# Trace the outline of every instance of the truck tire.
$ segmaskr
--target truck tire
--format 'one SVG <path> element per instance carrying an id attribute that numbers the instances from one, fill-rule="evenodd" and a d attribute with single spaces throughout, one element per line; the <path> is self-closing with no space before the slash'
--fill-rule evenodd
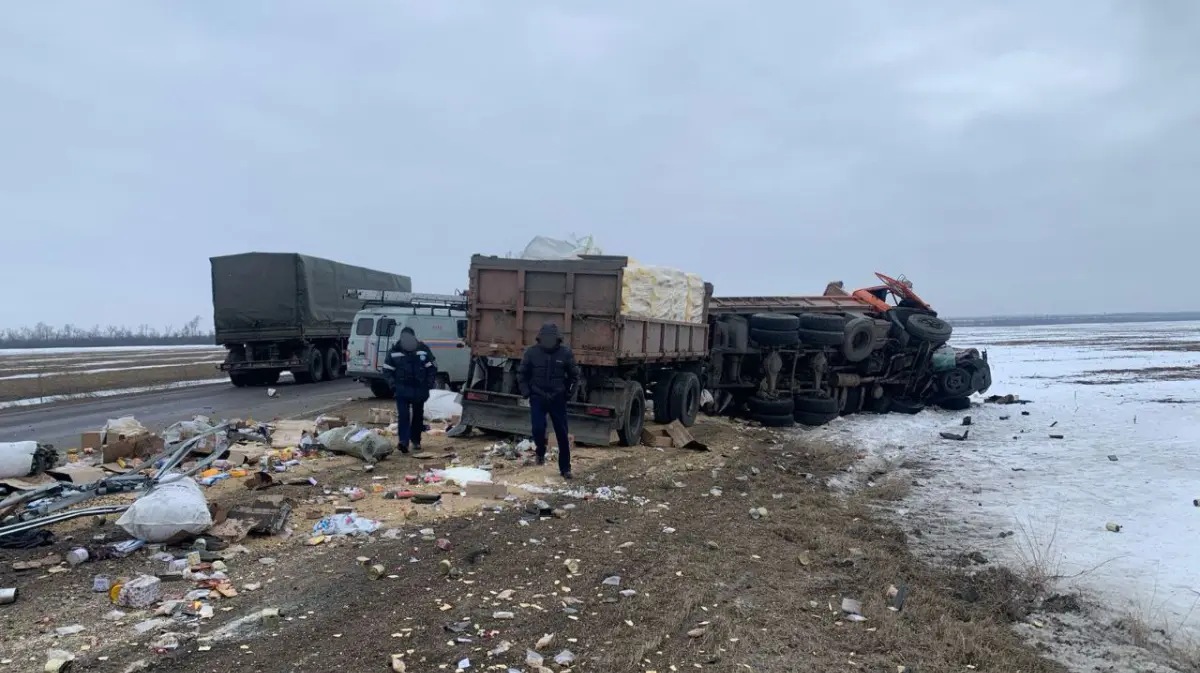
<path id="1" fill-rule="evenodd" d="M 668 403 L 671 420 L 677 420 L 686 427 L 694 425 L 699 410 L 701 393 L 699 378 L 693 372 L 679 372 L 672 379 Z"/>
<path id="2" fill-rule="evenodd" d="M 911 415 L 917 414 L 924 410 L 925 406 L 922 402 L 911 400 L 904 398 L 897 397 L 891 399 L 889 410 L 892 412 Z"/>
<path id="3" fill-rule="evenodd" d="M 844 339 L 841 349 L 843 357 L 849 362 L 857 363 L 867 359 L 873 351 L 874 339 L 874 321 L 868 318 L 855 318 L 845 324 L 844 333 Z"/>
<path id="4" fill-rule="evenodd" d="M 964 368 L 957 367 L 943 372 L 937 376 L 938 386 L 942 394 L 946 397 L 967 397 L 973 392 L 973 373 Z"/>
<path id="5" fill-rule="evenodd" d="M 864 404 L 864 410 L 876 414 L 886 414 L 890 412 L 892 397 L 885 393 L 881 398 L 868 397 Z"/>
<path id="6" fill-rule="evenodd" d="M 266 370 L 261 372 L 261 375 L 259 383 L 261 385 L 273 385 L 277 384 L 281 375 L 281 370 Z"/>
<path id="7" fill-rule="evenodd" d="M 952 335 L 953 327 L 940 318 L 924 313 L 917 313 L 910 316 L 905 323 L 905 328 L 910 335 L 918 339 L 934 344 L 942 344 L 949 340 Z"/>
<path id="8" fill-rule="evenodd" d="M 250 376 L 244 372 L 230 372 L 229 377 L 230 381 L 234 387 L 245 387 L 252 385 Z"/>
<path id="9" fill-rule="evenodd" d="M 761 346 L 790 346 L 798 344 L 800 340 L 800 334 L 795 330 L 784 331 L 768 330 L 756 328 L 750 328 L 750 341 Z"/>
<path id="10" fill-rule="evenodd" d="M 791 413 L 782 415 L 762 414 L 756 414 L 751 416 L 752 420 L 759 422 L 764 427 L 782 428 L 783 427 L 792 427 L 795 423 L 794 416 Z"/>
<path id="11" fill-rule="evenodd" d="M 315 348 L 309 350 L 308 357 L 307 368 L 299 371 L 293 371 L 293 377 L 297 383 L 303 384 L 320 382 L 322 380 L 324 371 L 324 360 L 321 351 Z"/>
<path id="12" fill-rule="evenodd" d="M 342 373 L 342 359 L 341 352 L 333 347 L 329 347 L 325 352 L 323 360 L 324 378 L 331 381 L 341 378 Z"/>
<path id="13" fill-rule="evenodd" d="M 955 411 L 966 410 L 970 408 L 971 402 L 969 398 L 965 397 L 953 397 L 940 400 L 937 404 L 941 408 L 945 410 Z"/>
<path id="14" fill-rule="evenodd" d="M 796 332 L 799 341 L 806 344 L 817 346 L 841 346 L 845 340 L 845 336 L 844 332 L 840 330 L 835 332 L 829 331 L 817 331 L 802 328 Z"/>
<path id="15" fill-rule="evenodd" d="M 750 327 L 768 331 L 796 331 L 800 326 L 800 318 L 794 315 L 779 313 L 761 313 L 751 315 L 749 321 Z"/>
<path id="16" fill-rule="evenodd" d="M 793 403 L 795 411 L 823 415 L 838 415 L 840 411 L 840 406 L 837 399 L 817 393 L 799 393 L 793 396 Z"/>
<path id="17" fill-rule="evenodd" d="M 653 407 L 653 417 L 655 422 L 661 424 L 670 423 L 674 418 L 671 413 L 670 397 L 673 383 L 678 373 L 669 373 L 654 382 L 652 391 Z"/>
<path id="18" fill-rule="evenodd" d="M 846 320 L 844 316 L 818 313 L 803 313 L 799 315 L 799 329 L 821 332 L 830 332 L 843 333 Z"/>
<path id="19" fill-rule="evenodd" d="M 771 399 L 755 396 L 748 399 L 747 403 L 752 415 L 789 415 L 795 410 L 794 400 L 790 397 Z"/>
<path id="20" fill-rule="evenodd" d="M 625 407 L 621 423 L 617 430 L 620 445 L 626 447 L 639 445 L 645 422 L 645 414 L 646 408 L 644 390 L 641 384 L 635 381 L 628 381 L 626 385 L 623 398 Z"/>
<path id="21" fill-rule="evenodd" d="M 389 384 L 385 380 L 374 379 L 376 380 L 371 380 L 369 386 L 372 393 L 376 398 L 384 399 L 389 398 L 394 398 L 394 392 Z"/>
<path id="22" fill-rule="evenodd" d="M 802 425 L 814 427 L 825 425 L 838 417 L 837 414 L 795 411 L 793 415 L 794 421 Z"/>

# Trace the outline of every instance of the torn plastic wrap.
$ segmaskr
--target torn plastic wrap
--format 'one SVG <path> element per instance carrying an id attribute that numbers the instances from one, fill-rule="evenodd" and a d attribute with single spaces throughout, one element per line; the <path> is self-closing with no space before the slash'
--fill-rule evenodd
<path id="1" fill-rule="evenodd" d="M 317 436 L 317 443 L 332 452 L 355 456 L 369 463 L 373 463 L 391 453 L 393 449 L 390 441 L 382 436 L 375 430 L 354 425 L 329 429 Z"/>
<path id="2" fill-rule="evenodd" d="M 523 259 L 536 260 L 550 260 L 577 259 L 581 255 L 599 255 L 604 253 L 595 244 L 591 235 L 567 240 L 538 236 L 531 240 L 524 249 L 520 256 Z"/>
<path id="3" fill-rule="evenodd" d="M 153 543 L 166 541 L 181 533 L 198 534 L 208 529 L 213 523 L 203 491 L 192 478 L 167 475 L 162 482 L 146 495 L 138 499 L 117 521 L 117 525 L 133 537 Z"/>

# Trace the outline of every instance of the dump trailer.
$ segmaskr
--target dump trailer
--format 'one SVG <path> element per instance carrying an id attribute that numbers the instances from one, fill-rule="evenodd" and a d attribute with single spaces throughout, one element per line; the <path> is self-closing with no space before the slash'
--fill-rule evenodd
<path id="1" fill-rule="evenodd" d="M 363 301 L 347 293 L 351 290 L 369 290 L 411 292 L 410 277 L 368 269 L 301 254 L 254 252 L 210 258 L 216 343 L 227 348 L 227 356 L 221 366 L 235 386 L 275 384 L 283 371 L 290 371 L 298 384 L 338 379 L 345 374 L 347 344 L 354 318 Z"/>
<path id="2" fill-rule="evenodd" d="M 469 387 L 463 392 L 463 425 L 517 436 L 531 434 L 529 407 L 519 394 L 518 371 L 525 349 L 535 342 L 537 332 L 546 322 L 557 325 L 581 369 L 581 382 L 567 406 L 571 432 L 581 443 L 608 445 L 614 432 L 622 445 L 639 445 L 647 411 L 647 391 L 675 392 L 675 404 L 684 418 L 694 420 L 701 398 L 700 378 L 709 352 L 707 300 L 713 288 L 695 275 L 631 264 L 627 257 L 591 255 L 569 260 L 529 260 L 476 255 L 471 259 L 467 343 L 472 355 L 468 373 Z M 662 412 L 671 402 L 654 398 L 654 408 Z M 669 379 L 679 381 L 675 386 L 662 385 Z"/>

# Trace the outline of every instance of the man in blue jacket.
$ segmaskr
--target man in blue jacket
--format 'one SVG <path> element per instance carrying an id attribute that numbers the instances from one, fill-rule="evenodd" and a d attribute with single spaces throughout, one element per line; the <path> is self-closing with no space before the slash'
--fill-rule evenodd
<path id="1" fill-rule="evenodd" d="M 435 357 L 429 347 L 418 339 L 412 327 L 403 327 L 399 338 L 384 361 L 383 369 L 391 374 L 397 405 L 398 446 L 401 452 L 407 454 L 411 445 L 414 450 L 419 452 L 421 448 L 421 434 L 424 426 L 423 407 L 436 383 L 437 369 Z"/>
<path id="2" fill-rule="evenodd" d="M 522 395 L 530 401 L 532 433 L 536 448 L 537 464 L 544 464 L 547 447 L 547 429 L 546 418 L 549 414 L 559 446 L 558 465 L 561 475 L 566 479 L 572 478 L 567 416 L 567 402 L 571 398 L 578 383 L 580 373 L 571 348 L 563 344 L 558 327 L 552 323 L 546 323 L 539 331 L 536 344 L 525 351 L 519 370 L 519 384 Z"/>

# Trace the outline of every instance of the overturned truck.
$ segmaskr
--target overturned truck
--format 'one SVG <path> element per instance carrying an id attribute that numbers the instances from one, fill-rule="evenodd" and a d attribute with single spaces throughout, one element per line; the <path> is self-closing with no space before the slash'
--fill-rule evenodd
<path id="1" fill-rule="evenodd" d="M 518 391 L 517 372 L 522 355 L 543 323 L 554 322 L 574 351 L 583 376 L 567 407 L 572 431 L 579 442 L 606 445 L 615 437 L 623 446 L 638 444 L 648 415 L 661 424 L 677 420 L 690 427 L 702 407 L 714 414 L 746 415 L 766 426 L 821 425 L 841 415 L 862 411 L 916 413 L 930 403 L 961 407 L 969 395 L 989 388 L 991 375 L 985 356 L 974 349 L 956 350 L 946 345 L 953 331 L 905 282 L 879 275 L 884 284 L 848 294 L 832 283 L 821 296 L 713 297 L 713 287 L 694 274 L 636 264 L 625 257 L 588 255 L 568 260 L 526 260 L 475 255 L 471 263 L 467 337 L 472 356 L 463 403 L 462 425 L 499 433 L 529 434 L 529 412 Z"/>

